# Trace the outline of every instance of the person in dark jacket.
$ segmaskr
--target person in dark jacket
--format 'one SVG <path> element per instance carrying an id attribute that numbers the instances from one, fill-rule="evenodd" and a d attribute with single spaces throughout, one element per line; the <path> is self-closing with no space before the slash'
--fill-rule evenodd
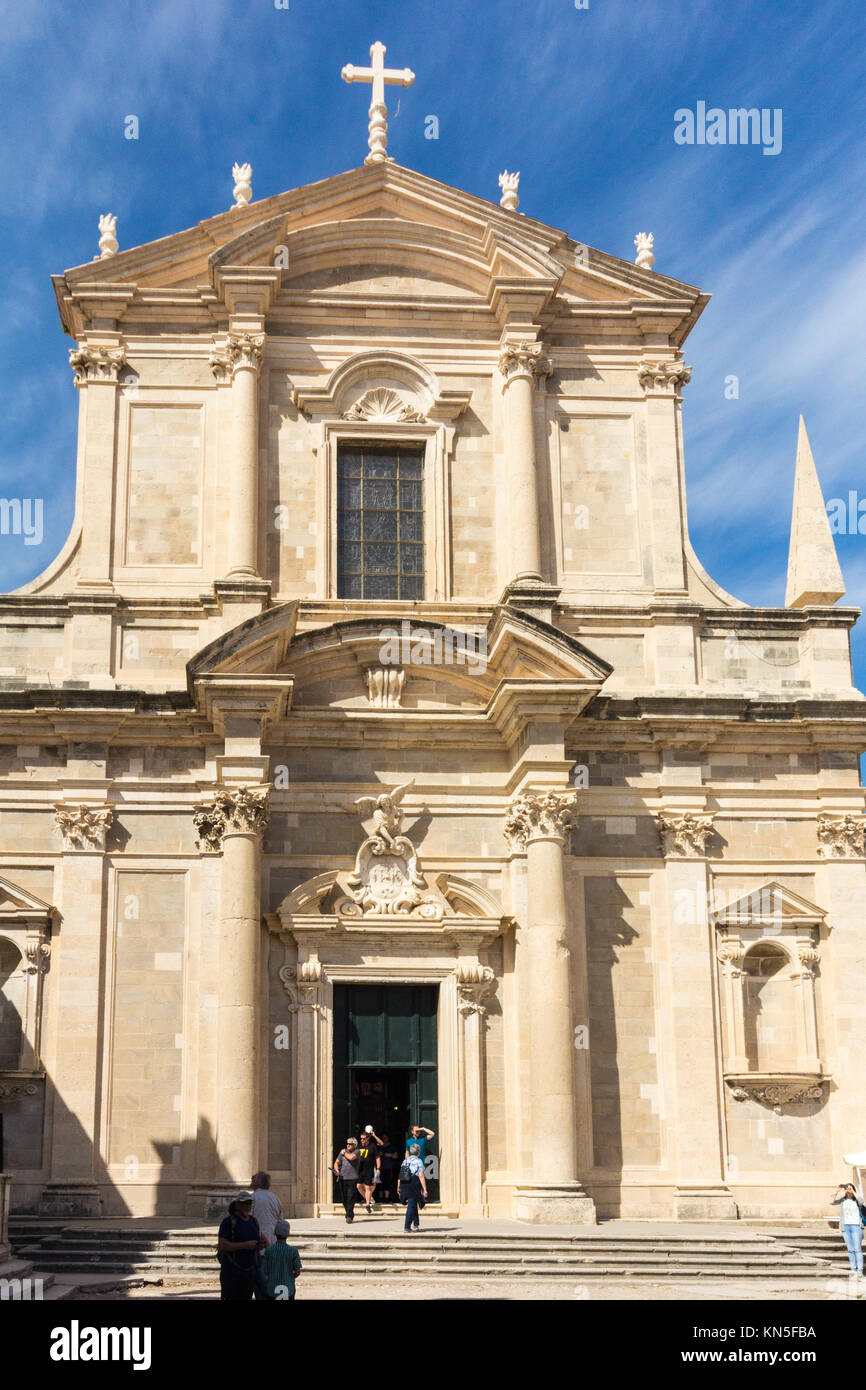
<path id="1" fill-rule="evenodd" d="M 401 1166 L 399 1180 L 399 1195 L 407 1205 L 404 1233 L 421 1229 L 419 1215 L 427 1197 L 427 1190 L 424 1164 L 420 1156 L 420 1145 L 412 1143 L 409 1147 L 408 1153 Z"/>
<path id="2" fill-rule="evenodd" d="M 221 1301 L 249 1301 L 253 1296 L 263 1299 L 266 1295 L 260 1281 L 259 1251 L 267 1247 L 267 1241 L 262 1237 L 258 1223 L 252 1216 L 253 1192 L 243 1191 L 231 1204 L 229 1212 L 220 1225 L 218 1236 L 218 1250 L 220 1254 L 220 1271 Z"/>

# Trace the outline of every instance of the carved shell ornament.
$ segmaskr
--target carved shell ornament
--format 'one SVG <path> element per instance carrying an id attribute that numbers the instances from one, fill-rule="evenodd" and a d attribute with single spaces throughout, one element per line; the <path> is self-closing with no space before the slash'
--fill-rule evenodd
<path id="1" fill-rule="evenodd" d="M 389 388 L 376 388 L 366 392 L 344 415 L 344 419 L 398 423 L 423 421 L 424 417 L 421 413 L 404 401 L 398 393 Z"/>

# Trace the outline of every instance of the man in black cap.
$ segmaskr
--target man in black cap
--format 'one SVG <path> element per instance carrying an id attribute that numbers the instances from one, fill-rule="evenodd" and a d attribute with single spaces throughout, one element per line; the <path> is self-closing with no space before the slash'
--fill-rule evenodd
<path id="1" fill-rule="evenodd" d="M 220 1262 L 221 1301 L 249 1301 L 254 1295 L 258 1298 L 267 1297 L 260 1282 L 258 1252 L 267 1247 L 267 1241 L 262 1237 L 258 1223 L 252 1215 L 253 1192 L 243 1190 L 229 1207 L 229 1212 L 220 1225 L 218 1236 L 218 1251 Z"/>

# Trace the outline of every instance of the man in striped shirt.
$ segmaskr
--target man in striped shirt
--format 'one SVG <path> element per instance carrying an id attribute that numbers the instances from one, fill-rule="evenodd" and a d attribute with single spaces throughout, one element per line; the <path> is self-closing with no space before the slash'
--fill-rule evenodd
<path id="1" fill-rule="evenodd" d="M 302 1269 L 300 1257 L 297 1248 L 287 1243 L 287 1237 L 290 1231 L 289 1222 L 280 1219 L 276 1224 L 274 1233 L 277 1240 L 264 1251 L 263 1262 L 269 1299 L 278 1300 L 295 1300 L 295 1281 Z"/>

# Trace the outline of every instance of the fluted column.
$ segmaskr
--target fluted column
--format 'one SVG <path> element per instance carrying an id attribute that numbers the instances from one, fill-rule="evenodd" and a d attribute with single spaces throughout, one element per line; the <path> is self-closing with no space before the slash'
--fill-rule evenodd
<path id="1" fill-rule="evenodd" d="M 217 1018 L 217 1156 L 221 1179 L 245 1185 L 259 1165 L 260 1100 L 259 1095 L 258 1008 L 261 991 L 259 976 L 260 890 L 262 839 L 269 812 L 269 788 L 235 786 L 219 790 L 214 797 L 214 813 L 222 819 L 222 864 L 219 937 L 219 1002 Z"/>
<path id="2" fill-rule="evenodd" d="M 501 347 L 499 363 L 505 406 L 505 450 L 508 521 L 508 580 L 541 579 L 541 546 L 533 400 L 536 378 L 548 375 L 552 367 L 544 356 L 541 343 L 523 338 L 506 338 Z"/>
<path id="3" fill-rule="evenodd" d="M 229 470 L 229 492 L 228 577 L 258 577 L 258 448 L 259 378 L 263 357 L 264 333 L 229 333 L 226 339 L 224 350 L 213 355 L 211 360 L 215 373 L 225 379 L 230 372 L 232 387 L 233 450 Z"/>
<path id="4" fill-rule="evenodd" d="M 525 850 L 527 861 L 527 920 L 522 958 L 525 964 L 529 1016 L 532 1161 L 531 1181 L 518 1186 L 514 1211 L 518 1219 L 536 1222 L 585 1222 L 595 1220 L 594 1205 L 578 1180 L 576 1168 L 576 1108 L 573 1064 L 574 1046 L 564 867 L 565 839 L 575 818 L 575 793 L 545 792 L 523 794 L 513 805 L 506 822 L 506 834 L 513 846 Z"/>

